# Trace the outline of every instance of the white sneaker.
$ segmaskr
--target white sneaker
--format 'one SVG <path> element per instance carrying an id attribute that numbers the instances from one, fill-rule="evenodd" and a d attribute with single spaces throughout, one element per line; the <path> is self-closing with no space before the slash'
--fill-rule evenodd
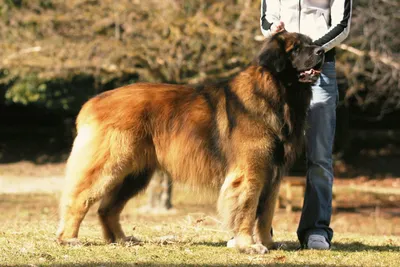
<path id="1" fill-rule="evenodd" d="M 309 249 L 324 250 L 328 250 L 329 248 L 329 244 L 324 236 L 315 234 L 309 236 L 307 244 L 307 248 Z"/>
<path id="2" fill-rule="evenodd" d="M 233 248 L 237 245 L 236 244 L 235 238 L 231 238 L 227 243 L 227 247 L 229 248 Z"/>

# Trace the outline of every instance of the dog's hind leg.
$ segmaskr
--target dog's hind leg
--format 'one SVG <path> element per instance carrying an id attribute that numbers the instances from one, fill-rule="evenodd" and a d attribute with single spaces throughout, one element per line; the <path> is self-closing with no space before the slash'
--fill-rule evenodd
<path id="1" fill-rule="evenodd" d="M 279 195 L 279 191 L 281 180 L 281 172 L 278 167 L 272 172 L 271 178 L 266 184 L 260 197 L 257 209 L 257 220 L 255 229 L 255 233 L 257 241 L 264 245 L 269 249 L 275 248 L 272 237 L 272 222 L 276 205 L 277 200 Z"/>
<path id="2" fill-rule="evenodd" d="M 124 154 L 113 148 L 106 136 L 94 135 L 92 129 L 89 128 L 81 130 L 74 142 L 74 145 L 67 163 L 66 178 L 66 182 L 61 199 L 60 208 L 60 222 L 57 234 L 58 241 L 62 244 L 72 244 L 76 243 L 80 225 L 91 205 L 101 198 L 105 194 L 115 188 L 118 184 L 122 184 L 123 179 L 128 173 L 132 171 L 131 166 L 132 166 L 131 157 L 127 156 L 127 153 Z"/>
<path id="3" fill-rule="evenodd" d="M 124 174 L 118 175 L 119 174 L 107 175 L 102 174 L 101 171 L 94 171 L 92 172 L 87 172 L 80 177 L 73 185 L 67 185 L 62 197 L 60 206 L 61 218 L 59 228 L 57 234 L 58 241 L 62 244 L 72 244 L 77 243 L 76 239 L 78 235 L 80 225 L 90 207 L 112 188 L 115 187 L 115 182 L 119 180 L 121 184 Z"/>
<path id="4" fill-rule="evenodd" d="M 97 201 L 102 194 L 90 184 L 89 180 L 96 180 L 95 176 L 99 175 L 95 172 L 91 173 L 82 174 L 74 184 L 67 184 L 63 192 L 60 205 L 60 215 L 61 215 L 59 227 L 57 233 L 57 238 L 60 244 L 73 244 L 78 243 L 76 239 L 78 235 L 80 225 L 91 205 Z"/>
<path id="5" fill-rule="evenodd" d="M 109 194 L 105 195 L 101 201 L 98 211 L 99 218 L 102 226 L 104 240 L 108 243 L 131 241 L 132 242 L 137 242 L 138 240 L 133 237 L 126 237 L 120 224 L 120 214 L 128 200 L 146 188 L 154 171 L 149 169 L 147 169 L 135 174 L 130 174 L 125 177 L 123 183 L 110 192 Z"/>
<path id="6" fill-rule="evenodd" d="M 243 169 L 241 170 L 231 171 L 226 178 L 221 190 L 218 203 L 219 211 L 230 228 L 234 231 L 236 247 L 242 252 L 249 253 L 256 253 L 263 254 L 269 251 L 264 245 L 255 243 L 253 239 L 253 231 L 255 224 L 258 201 L 265 181 L 264 174 L 248 170 L 244 171 Z"/>

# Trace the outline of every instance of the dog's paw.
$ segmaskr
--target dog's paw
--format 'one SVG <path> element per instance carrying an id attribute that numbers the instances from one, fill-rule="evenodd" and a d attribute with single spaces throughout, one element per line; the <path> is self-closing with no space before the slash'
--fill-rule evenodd
<path id="1" fill-rule="evenodd" d="M 243 247 L 239 247 L 239 251 L 243 253 L 250 254 L 265 254 L 269 252 L 268 249 L 268 248 L 261 244 L 254 244 L 252 245 Z"/>
<path id="2" fill-rule="evenodd" d="M 73 246 L 81 246 L 84 244 L 81 242 L 76 238 L 71 238 L 69 239 L 57 239 L 57 243 L 60 245 Z"/>

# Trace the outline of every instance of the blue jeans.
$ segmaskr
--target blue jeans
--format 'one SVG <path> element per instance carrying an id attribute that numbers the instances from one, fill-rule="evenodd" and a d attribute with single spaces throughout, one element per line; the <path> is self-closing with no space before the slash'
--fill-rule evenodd
<path id="1" fill-rule="evenodd" d="M 308 127 L 306 133 L 307 174 L 307 181 L 301 217 L 297 233 L 300 243 L 304 246 L 307 242 L 309 235 L 314 234 L 325 236 L 329 244 L 333 236 L 333 230 L 329 227 L 331 218 L 332 208 L 333 162 L 332 157 L 332 153 L 336 122 L 336 108 L 338 100 L 338 90 L 336 78 L 335 62 L 325 62 L 322 68 L 321 75 L 317 82 L 312 88 L 312 98 L 308 115 Z"/>

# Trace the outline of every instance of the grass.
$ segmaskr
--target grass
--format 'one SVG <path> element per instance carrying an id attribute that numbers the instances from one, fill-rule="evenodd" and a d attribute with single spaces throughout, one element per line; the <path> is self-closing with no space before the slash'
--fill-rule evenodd
<path id="1" fill-rule="evenodd" d="M 295 232 L 300 212 L 288 213 L 279 210 L 274 220 L 276 241 L 282 242 L 287 246 L 285 249 L 272 251 L 265 255 L 246 255 L 225 247 L 226 242 L 232 234 L 223 230 L 213 208 L 216 194 L 212 192 L 201 194 L 199 198 L 193 198 L 194 194 L 182 187 L 175 190 L 174 201 L 177 212 L 163 215 L 140 214 L 137 208 L 145 203 L 144 195 L 130 202 L 122 215 L 122 224 L 128 235 L 134 235 L 144 242 L 139 246 L 128 246 L 116 244 L 104 245 L 101 238 L 100 228 L 95 213 L 96 208 L 92 208 L 81 226 L 80 238 L 84 245 L 75 247 L 59 246 L 55 241 L 55 233 L 57 225 L 57 212 L 58 194 L 6 194 L 0 195 L 0 238 L 0 266 L 209 266 L 398 266 L 400 259 L 400 238 L 398 234 L 399 217 L 378 216 L 374 213 L 368 215 L 362 214 L 357 215 L 340 213 L 334 215 L 333 227 L 336 231 L 331 251 L 319 251 L 299 250 Z"/>

